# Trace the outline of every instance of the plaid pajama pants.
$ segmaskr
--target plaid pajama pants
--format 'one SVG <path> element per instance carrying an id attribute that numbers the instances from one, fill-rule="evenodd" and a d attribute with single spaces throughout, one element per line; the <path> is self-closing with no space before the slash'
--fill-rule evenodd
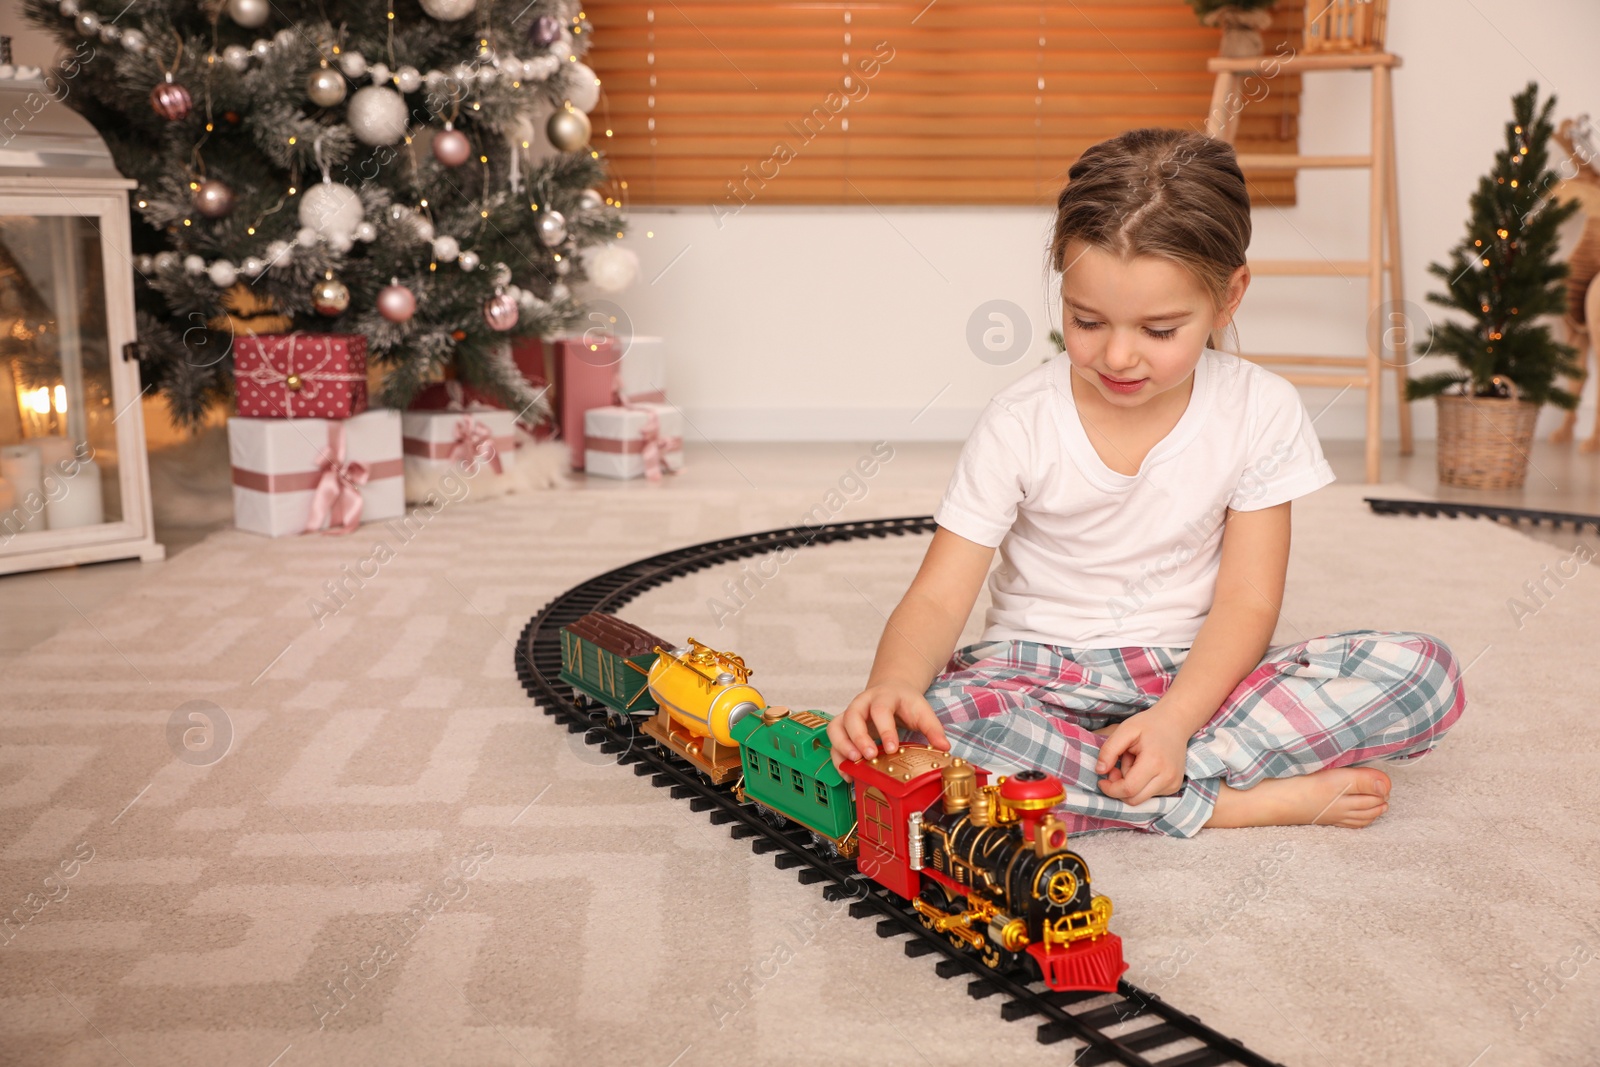
<path id="1" fill-rule="evenodd" d="M 1466 703 L 1458 662 L 1437 638 L 1418 633 L 1355 629 L 1271 649 L 1189 743 L 1182 791 L 1132 805 L 1100 792 L 1095 766 L 1102 737 L 1091 732 L 1153 706 L 1173 681 L 1189 650 L 1184 648 L 1077 649 L 1023 641 L 978 642 L 958 649 L 924 694 L 943 725 L 953 753 L 997 775 L 1035 767 L 1061 779 L 1067 794 L 1062 806 L 1072 834 L 1124 828 L 1181 837 L 1194 836 L 1210 817 L 1221 783 L 1244 790 L 1269 777 L 1285 777 L 1376 760 L 1414 760 L 1428 753 L 1460 716 Z M 920 733 L 901 731 L 907 740 L 924 741 Z"/>

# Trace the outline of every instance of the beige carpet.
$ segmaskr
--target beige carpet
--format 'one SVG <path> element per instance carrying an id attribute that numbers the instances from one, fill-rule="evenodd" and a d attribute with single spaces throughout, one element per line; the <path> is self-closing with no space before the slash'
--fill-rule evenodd
<path id="1" fill-rule="evenodd" d="M 1001 1023 L 996 1000 L 976 1001 L 773 865 L 556 727 L 525 698 L 512 672 L 512 640 L 548 597 L 598 571 L 666 547 L 795 522 L 823 493 L 710 493 L 667 486 L 635 492 L 538 494 L 447 506 L 409 540 L 370 526 L 355 537 L 272 541 L 227 530 L 149 572 L 133 590 L 8 666 L 0 684 L 0 894 L 12 920 L 0 939 L 0 1062 L 77 1065 L 540 1064 L 1063 1064 L 1071 1046 L 1038 1047 L 1033 1022 Z M 1371 517 L 1357 486 L 1333 486 L 1297 506 L 1290 594 L 1278 640 L 1361 626 L 1431 630 L 1469 660 L 1469 709 L 1438 752 L 1399 768 L 1391 812 L 1370 829 L 1209 830 L 1188 841 L 1114 832 L 1083 841 L 1098 885 L 1113 897 L 1134 980 L 1283 1064 L 1582 1065 L 1597 1063 L 1600 934 L 1595 663 L 1600 574 L 1586 565 L 1533 616 L 1515 619 L 1506 602 L 1568 554 L 1482 522 Z M 908 537 L 803 551 L 719 630 L 707 605 L 739 567 L 701 573 L 642 597 L 625 614 L 665 637 L 693 636 L 741 651 L 774 702 L 835 708 L 863 682 L 880 628 L 928 542 Z M 872 492 L 840 518 L 927 513 L 938 493 Z M 345 568 L 370 575 L 339 605 L 323 591 Z M 217 728 L 173 714 L 196 700 Z"/>

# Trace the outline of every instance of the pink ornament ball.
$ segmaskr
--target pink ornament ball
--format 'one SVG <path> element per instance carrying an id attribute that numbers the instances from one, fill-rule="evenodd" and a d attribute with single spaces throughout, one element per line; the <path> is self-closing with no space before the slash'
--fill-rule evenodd
<path id="1" fill-rule="evenodd" d="M 377 304 L 380 314 L 390 322 L 401 323 L 409 321 L 414 314 L 416 303 L 414 294 L 404 286 L 397 284 L 391 284 L 380 290 L 377 296 Z"/>
<path id="2" fill-rule="evenodd" d="M 190 94 L 184 86 L 169 81 L 156 84 L 150 95 L 150 105 L 157 115 L 168 121 L 177 122 L 183 119 L 190 113 L 192 102 Z"/>
<path id="3" fill-rule="evenodd" d="M 487 324 L 493 329 L 499 331 L 507 331 L 514 327 L 520 318 L 517 302 L 511 295 L 504 293 L 497 293 L 486 302 L 483 309 L 483 316 Z"/>
<path id="4" fill-rule="evenodd" d="M 432 147 L 433 156 L 442 164 L 449 167 L 458 167 L 470 158 L 472 149 L 469 139 L 460 131 L 452 129 L 445 129 L 434 136 Z"/>

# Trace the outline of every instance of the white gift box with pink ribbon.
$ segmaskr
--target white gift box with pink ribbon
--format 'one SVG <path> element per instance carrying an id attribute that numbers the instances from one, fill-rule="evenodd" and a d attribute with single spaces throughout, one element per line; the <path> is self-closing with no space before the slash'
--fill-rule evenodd
<path id="1" fill-rule="evenodd" d="M 682 414 L 670 403 L 647 403 L 594 407 L 585 413 L 585 469 L 588 474 L 619 479 L 646 478 L 658 480 L 662 471 L 675 472 L 683 467 Z"/>
<path id="2" fill-rule="evenodd" d="M 310 532 L 349 533 L 361 523 L 400 517 L 405 512 L 400 412 L 389 409 L 371 409 L 347 419 L 229 417 L 228 428 L 236 527 L 274 537 Z"/>
<path id="3" fill-rule="evenodd" d="M 509 410 L 481 407 L 454 411 L 407 411 L 402 413 L 402 445 L 407 471 L 413 476 L 438 476 L 454 465 L 464 473 L 475 474 L 485 470 L 498 474 L 515 465 L 515 413 Z"/>

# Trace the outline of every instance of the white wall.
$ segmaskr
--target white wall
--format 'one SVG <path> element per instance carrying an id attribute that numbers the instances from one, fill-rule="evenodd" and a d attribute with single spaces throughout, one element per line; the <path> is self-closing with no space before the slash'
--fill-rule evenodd
<path id="1" fill-rule="evenodd" d="M 1060 315 L 1042 270 L 1050 213 L 1034 209 L 763 206 L 758 199 L 735 216 L 719 219 L 705 206 L 635 211 L 627 242 L 642 258 L 641 279 L 618 297 L 637 333 L 665 336 L 673 348 L 668 390 L 700 434 L 716 439 L 948 439 L 963 437 L 988 395 L 1053 352 L 1046 336 Z M 1442 315 L 1422 298 L 1439 284 L 1425 269 L 1463 236 L 1469 195 L 1500 143 L 1512 96 L 1531 79 L 1559 97 L 1555 118 L 1600 110 L 1600 5 L 1593 0 L 1548 0 L 1532 6 L 1508 0 L 1390 0 L 1389 47 L 1405 61 L 1394 77 L 1406 298 L 1418 308 Z M 1365 344 L 1365 280 L 1263 278 L 1254 283 L 1237 321 L 1245 350 L 1359 355 Z M 1256 213 L 1253 257 L 1362 258 L 1365 254 L 1367 171 L 1305 172 L 1300 179 L 1298 207 Z M 1368 76 L 1314 72 L 1303 79 L 1302 150 L 1310 153 L 1367 151 Z M 997 297 L 1019 304 L 1032 319 L 1032 349 L 1017 362 L 999 368 L 976 359 L 965 340 L 968 318 L 978 305 Z M 1362 399 L 1353 389 L 1334 402 L 1316 425 L 1324 438 L 1359 438 L 1363 431 Z M 0 0 L 0 27 L 13 34 L 19 62 L 42 62 L 50 42 L 19 22 L 16 0 Z M 1334 398 L 1334 390 L 1307 389 L 1306 404 L 1315 413 Z M 1432 407 L 1413 406 L 1420 434 L 1432 434 Z M 1386 434 L 1396 433 L 1392 382 L 1385 403 Z M 1580 430 L 1593 419 L 1592 382 Z"/>

